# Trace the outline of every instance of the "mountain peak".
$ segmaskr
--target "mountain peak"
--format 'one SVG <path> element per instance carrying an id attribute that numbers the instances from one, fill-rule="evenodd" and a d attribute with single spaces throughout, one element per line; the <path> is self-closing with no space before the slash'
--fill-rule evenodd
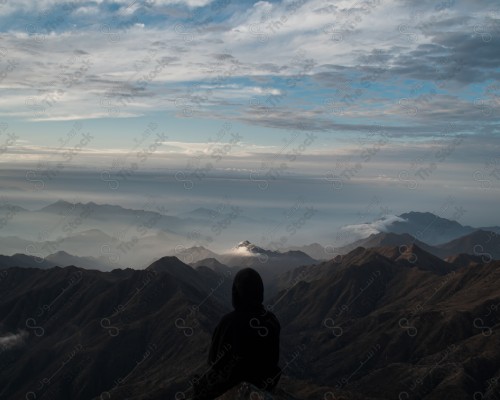
<path id="1" fill-rule="evenodd" d="M 72 205 L 75 204 L 62 199 L 59 199 L 55 202 L 51 204 L 56 205 Z"/>
<path id="2" fill-rule="evenodd" d="M 250 253 L 255 255 L 262 254 L 273 253 L 260 247 L 254 244 L 247 240 L 243 240 L 245 241 L 242 241 L 234 248 L 237 253 Z"/>
<path id="3" fill-rule="evenodd" d="M 343 256 L 342 260 L 352 264 L 361 263 L 365 263 L 373 259 L 378 260 L 380 257 L 380 253 L 373 248 L 367 248 L 359 246 Z"/>
<path id="4" fill-rule="evenodd" d="M 74 207 L 75 205 L 76 204 L 60 199 L 40 209 L 39 211 L 56 211 L 70 207 Z"/>
<path id="5" fill-rule="evenodd" d="M 399 246 L 398 251 L 399 255 L 396 259 L 396 261 L 402 262 L 409 266 L 416 266 L 420 269 L 429 271 L 440 274 L 446 274 L 455 268 L 447 262 L 423 249 L 415 243 L 410 243 L 412 244 Z"/>
<path id="6" fill-rule="evenodd" d="M 411 211 L 406 213 L 399 215 L 399 217 L 411 223 L 416 223 L 425 225 L 430 226 L 436 224 L 441 226 L 459 228 L 466 228 L 457 221 L 442 217 L 431 212 L 425 212 Z"/>
<path id="7" fill-rule="evenodd" d="M 157 272 L 165 272 L 192 271 L 193 269 L 189 266 L 174 256 L 164 256 L 151 264 L 145 269 Z"/>
<path id="8" fill-rule="evenodd" d="M 217 258 L 212 258 L 208 258 L 200 260 L 193 264 L 194 267 L 203 266 L 208 266 L 212 267 L 213 266 L 224 267 L 225 265 L 216 259 Z"/>
<path id="9" fill-rule="evenodd" d="M 51 254 L 48 256 L 46 257 L 73 257 L 73 255 L 72 255 L 67 252 L 63 250 L 60 250 L 56 252 Z"/>
<path id="10" fill-rule="evenodd" d="M 219 256 L 207 248 L 201 245 L 199 246 L 195 246 L 188 248 L 184 249 L 181 251 L 173 251 L 172 255 L 174 255 L 183 262 L 187 264 L 192 264 L 204 259 L 211 258 L 215 258 Z"/>
<path id="11" fill-rule="evenodd" d="M 410 211 L 399 215 L 399 217 L 403 218 L 412 217 L 439 217 L 431 212 L 430 212 Z"/>

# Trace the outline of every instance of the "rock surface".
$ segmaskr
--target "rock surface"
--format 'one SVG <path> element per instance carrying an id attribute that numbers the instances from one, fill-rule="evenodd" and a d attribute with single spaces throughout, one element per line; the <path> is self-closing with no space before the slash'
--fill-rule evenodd
<path id="1" fill-rule="evenodd" d="M 292 396 L 281 389 L 277 388 L 273 393 L 263 391 L 251 384 L 244 382 L 234 387 L 223 395 L 218 397 L 216 400 L 298 400 L 297 398 Z"/>

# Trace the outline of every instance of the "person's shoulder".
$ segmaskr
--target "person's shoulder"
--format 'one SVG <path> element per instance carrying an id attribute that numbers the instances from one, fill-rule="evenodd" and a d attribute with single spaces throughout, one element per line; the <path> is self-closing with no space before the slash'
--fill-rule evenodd
<path id="1" fill-rule="evenodd" d="M 265 315 L 266 315 L 277 319 L 276 315 L 271 311 L 267 309 L 266 308 Z"/>
<path id="2" fill-rule="evenodd" d="M 271 321 L 279 326 L 280 324 L 278 319 L 274 313 L 268 310 L 266 310 L 266 312 L 264 316 L 269 320 L 267 321 Z"/>

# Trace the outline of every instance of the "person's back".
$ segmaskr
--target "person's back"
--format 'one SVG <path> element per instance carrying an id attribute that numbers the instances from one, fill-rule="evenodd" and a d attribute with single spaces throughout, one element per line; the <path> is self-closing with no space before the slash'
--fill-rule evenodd
<path id="1" fill-rule="evenodd" d="M 247 268 L 238 272 L 233 283 L 232 300 L 235 310 L 222 318 L 213 335 L 209 355 L 209 371 L 200 379 L 195 387 L 195 400 L 206 400 L 213 399 L 240 382 L 245 381 L 265 390 L 272 390 L 276 385 L 282 372 L 278 366 L 280 325 L 274 314 L 265 310 L 262 304 L 263 298 L 263 284 L 260 275 L 253 269 Z"/>

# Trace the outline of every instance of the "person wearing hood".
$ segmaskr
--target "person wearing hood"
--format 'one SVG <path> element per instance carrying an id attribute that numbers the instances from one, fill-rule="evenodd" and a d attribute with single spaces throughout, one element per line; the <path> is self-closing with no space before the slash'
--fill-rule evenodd
<path id="1" fill-rule="evenodd" d="M 212 400 L 224 393 L 240 382 L 248 382 L 263 390 L 272 391 L 277 384 L 281 375 L 281 370 L 278 365 L 279 353 L 280 324 L 275 315 L 263 307 L 264 288 L 262 280 L 258 272 L 250 268 L 246 268 L 239 271 L 234 279 L 232 289 L 232 304 L 235 310 L 224 316 L 217 326 L 213 334 L 208 359 L 209 369 L 201 378 L 195 379 L 194 388 L 194 400 Z"/>

